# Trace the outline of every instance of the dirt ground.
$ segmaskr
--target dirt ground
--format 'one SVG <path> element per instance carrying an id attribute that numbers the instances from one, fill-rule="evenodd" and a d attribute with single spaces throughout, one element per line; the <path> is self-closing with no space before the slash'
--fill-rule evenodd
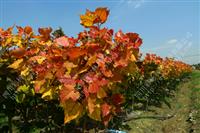
<path id="1" fill-rule="evenodd" d="M 171 105 L 171 109 L 167 107 L 169 106 L 163 105 L 162 108 L 150 107 L 151 111 L 147 111 L 139 112 L 141 116 L 147 116 L 140 119 L 136 119 L 128 122 L 132 129 L 127 133 L 200 133 L 200 71 L 194 71 L 191 76 L 190 80 L 180 84 L 176 93 L 175 92 L 175 97 L 170 100 Z M 161 119 L 162 117 L 167 118 L 165 119 Z"/>

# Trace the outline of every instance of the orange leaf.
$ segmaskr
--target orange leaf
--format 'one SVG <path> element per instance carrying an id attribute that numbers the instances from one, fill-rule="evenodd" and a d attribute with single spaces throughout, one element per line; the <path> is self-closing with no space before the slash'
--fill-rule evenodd
<path id="1" fill-rule="evenodd" d="M 52 28 L 50 27 L 46 28 L 39 28 L 38 31 L 41 35 L 39 38 L 43 41 L 46 41 L 50 39 L 50 33 L 52 32 Z"/>
<path id="2" fill-rule="evenodd" d="M 88 104 L 88 109 L 90 114 L 92 114 L 94 111 L 96 103 L 94 102 L 96 102 L 96 98 L 91 96 L 90 97 L 89 96 L 87 100 Z"/>
<path id="3" fill-rule="evenodd" d="M 45 83 L 45 79 L 41 80 L 38 80 L 34 81 L 34 86 L 35 92 L 39 92 L 39 90 L 40 90 L 42 85 Z"/>
<path id="4" fill-rule="evenodd" d="M 76 59 L 77 58 L 85 54 L 87 54 L 87 51 L 83 49 L 82 49 L 79 47 L 73 47 L 75 48 L 71 48 L 67 50 L 67 55 L 69 56 L 70 60 Z"/>
<path id="5" fill-rule="evenodd" d="M 10 53 L 11 55 L 17 57 L 15 58 L 19 58 L 23 57 L 26 51 L 24 48 L 18 48 L 16 49 L 11 51 Z"/>
<path id="6" fill-rule="evenodd" d="M 80 94 L 79 92 L 75 90 L 75 85 L 65 84 L 61 91 L 60 92 L 60 98 L 63 103 L 65 100 L 72 99 L 74 101 L 76 101 L 78 98 L 79 100 Z"/>
<path id="7" fill-rule="evenodd" d="M 24 29 L 24 32 L 29 35 L 31 32 L 32 34 L 32 28 L 30 26 L 26 26 Z"/>
<path id="8" fill-rule="evenodd" d="M 105 23 L 109 14 L 109 10 L 106 8 L 99 7 L 101 8 L 97 8 L 95 11 L 95 13 L 98 17 L 98 18 L 95 22 L 99 23 L 97 22 L 99 22 L 103 24 L 104 23 Z"/>
<path id="9" fill-rule="evenodd" d="M 92 66 L 93 63 L 95 63 L 97 58 L 95 54 L 94 56 L 91 56 L 88 60 L 86 66 Z"/>
<path id="10" fill-rule="evenodd" d="M 113 77 L 113 74 L 111 70 L 107 69 L 101 69 L 101 70 L 104 75 L 105 76 L 111 78 L 109 77 Z"/>
<path id="11" fill-rule="evenodd" d="M 142 44 L 142 40 L 137 33 L 127 33 L 125 34 L 129 37 L 130 41 L 130 42 L 134 43 L 134 47 L 137 48 Z"/>
<path id="12" fill-rule="evenodd" d="M 107 84 L 108 82 L 106 79 L 102 78 L 103 79 L 98 79 L 89 84 L 88 92 L 93 93 L 97 93 L 99 91 L 100 87 L 101 87 Z"/>

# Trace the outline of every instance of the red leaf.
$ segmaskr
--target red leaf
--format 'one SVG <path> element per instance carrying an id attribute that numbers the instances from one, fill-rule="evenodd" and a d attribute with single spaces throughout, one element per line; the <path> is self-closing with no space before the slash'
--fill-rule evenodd
<path id="1" fill-rule="evenodd" d="M 111 106 L 106 103 L 105 103 L 101 106 L 102 114 L 103 118 L 104 117 L 108 115 L 110 112 Z"/>
<path id="2" fill-rule="evenodd" d="M 99 89 L 99 84 L 94 82 L 90 84 L 89 85 L 88 92 L 93 93 L 97 93 Z"/>
<path id="3" fill-rule="evenodd" d="M 103 122 L 105 126 L 107 126 L 109 121 L 111 120 L 112 116 L 110 113 L 109 115 L 108 115 L 103 118 Z"/>
<path id="4" fill-rule="evenodd" d="M 130 41 L 129 40 L 128 36 L 126 36 L 121 30 L 119 31 L 115 34 L 115 39 L 118 43 L 122 43 Z"/>
<path id="5" fill-rule="evenodd" d="M 104 85 L 108 84 L 108 81 L 106 79 L 102 78 L 103 79 L 98 78 L 97 80 L 92 82 L 92 83 L 89 84 L 88 92 L 93 93 L 97 93 L 99 91 L 100 87 L 104 86 Z"/>
<path id="6" fill-rule="evenodd" d="M 142 44 L 142 40 L 137 33 L 127 33 L 125 34 L 129 37 L 130 41 L 130 42 L 134 43 L 134 47 L 137 48 Z"/>
<path id="7" fill-rule="evenodd" d="M 87 88 L 85 87 L 84 86 L 83 90 L 85 97 L 88 98 L 89 97 L 89 93 Z"/>
<path id="8" fill-rule="evenodd" d="M 114 94 L 112 97 L 112 101 L 114 105 L 119 105 L 123 103 L 124 101 L 124 97 L 120 94 Z"/>

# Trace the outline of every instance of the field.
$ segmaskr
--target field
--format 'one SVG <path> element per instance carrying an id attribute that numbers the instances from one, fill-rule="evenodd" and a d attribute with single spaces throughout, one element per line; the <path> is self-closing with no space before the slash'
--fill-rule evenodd
<path id="1" fill-rule="evenodd" d="M 140 113 L 139 117 L 128 122 L 132 129 L 128 132 L 133 133 L 199 133 L 200 131 L 200 71 L 193 71 L 190 78 L 186 81 L 178 86 L 178 90 L 176 91 L 175 96 L 174 98 L 170 99 L 171 109 L 170 109 L 165 105 L 162 106 L 162 108 L 151 107 L 150 106 L 149 111 L 137 111 Z"/>

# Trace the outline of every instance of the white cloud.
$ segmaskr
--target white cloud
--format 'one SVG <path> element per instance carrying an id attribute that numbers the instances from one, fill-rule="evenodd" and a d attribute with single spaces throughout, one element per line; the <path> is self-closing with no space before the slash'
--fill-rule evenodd
<path id="1" fill-rule="evenodd" d="M 134 9 L 141 7 L 141 6 L 144 2 L 144 0 L 121 0 L 119 1 L 120 5 L 122 4 L 126 4 L 126 5 L 136 8 Z"/>
<path id="2" fill-rule="evenodd" d="M 178 40 L 176 39 L 172 39 L 167 42 L 169 44 L 174 44 L 178 42 Z"/>

